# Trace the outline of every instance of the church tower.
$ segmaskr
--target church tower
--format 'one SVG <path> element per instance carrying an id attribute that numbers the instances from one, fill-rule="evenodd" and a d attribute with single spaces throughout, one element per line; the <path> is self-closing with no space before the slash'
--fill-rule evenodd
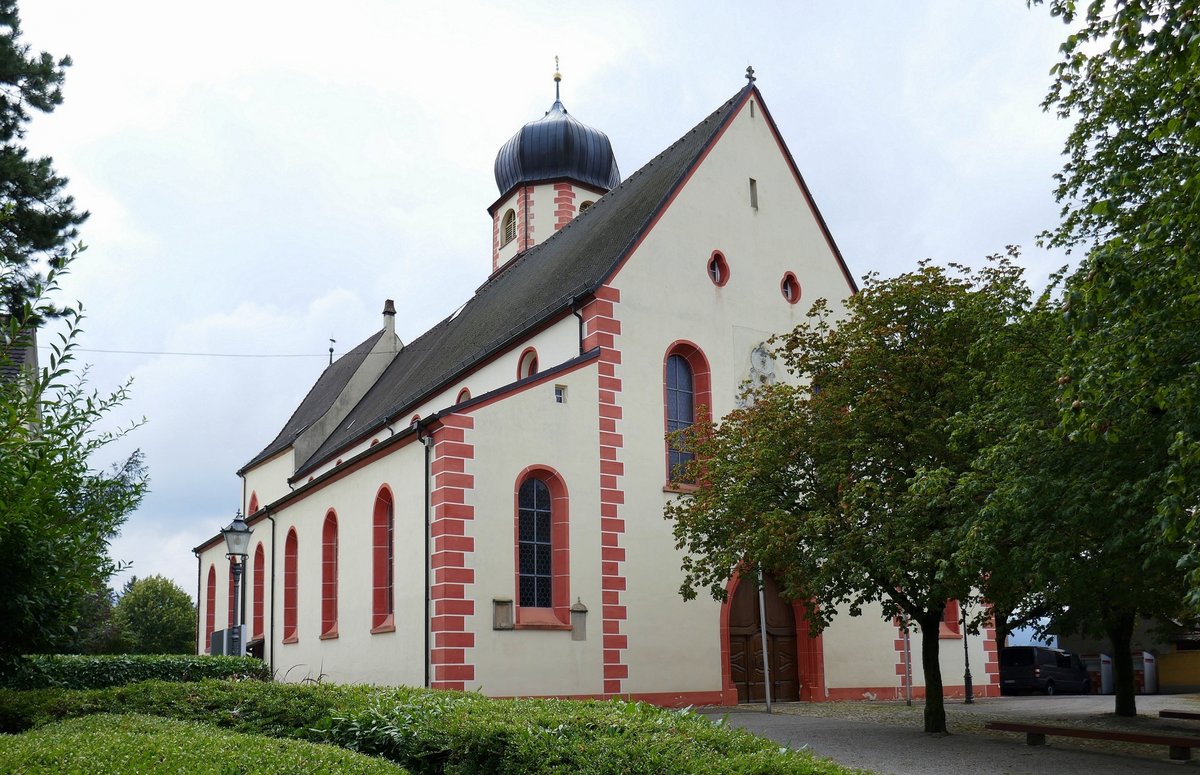
<path id="1" fill-rule="evenodd" d="M 554 72 L 556 99 L 543 118 L 527 123 L 502 146 L 496 157 L 494 172 L 500 198 L 488 209 L 493 221 L 493 273 L 520 253 L 545 240 L 601 196 L 620 183 L 620 175 L 609 139 L 604 133 L 580 122 L 568 113 L 561 101 L 559 91 L 560 73 Z"/>

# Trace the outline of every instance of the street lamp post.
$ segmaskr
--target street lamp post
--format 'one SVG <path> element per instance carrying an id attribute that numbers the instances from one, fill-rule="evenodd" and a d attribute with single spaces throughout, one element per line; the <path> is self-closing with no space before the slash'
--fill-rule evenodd
<path id="1" fill-rule="evenodd" d="M 961 608 L 962 621 L 961 624 L 961 630 L 964 647 L 964 656 L 965 672 L 964 676 L 965 694 L 964 704 L 973 704 L 973 694 L 972 677 L 969 665 L 969 657 L 967 631 L 967 607 L 966 600 L 963 600 Z"/>
<path id="2" fill-rule="evenodd" d="M 248 551 L 252 531 L 247 524 L 238 509 L 230 525 L 220 531 L 225 539 L 227 547 L 226 557 L 231 561 L 234 586 L 234 618 L 231 636 L 231 651 L 236 655 L 242 655 L 243 645 L 241 635 L 242 613 L 241 598 L 241 580 Z"/>

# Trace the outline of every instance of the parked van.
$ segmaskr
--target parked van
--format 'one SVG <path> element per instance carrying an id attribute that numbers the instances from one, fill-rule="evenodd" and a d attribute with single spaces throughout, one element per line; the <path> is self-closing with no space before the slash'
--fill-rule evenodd
<path id="1" fill-rule="evenodd" d="M 1016 646 L 1002 649 L 1000 653 L 1000 686 L 1002 694 L 1012 694 L 1023 691 L 1039 691 L 1049 695 L 1062 692 L 1076 692 L 1086 694 L 1091 693 L 1091 680 L 1088 672 L 1077 654 L 1053 648 L 1038 646 Z"/>

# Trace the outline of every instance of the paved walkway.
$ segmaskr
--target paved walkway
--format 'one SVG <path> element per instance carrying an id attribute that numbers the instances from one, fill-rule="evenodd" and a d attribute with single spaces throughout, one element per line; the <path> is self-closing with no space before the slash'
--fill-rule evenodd
<path id="1" fill-rule="evenodd" d="M 1181 773 L 1181 763 L 1170 761 L 1163 746 L 1160 759 L 1081 749 L 1062 738 L 1049 738 L 1049 745 L 1036 747 L 1026 746 L 1023 735 L 993 736 L 989 734 L 970 733 L 930 736 L 920 731 L 920 711 L 902 723 L 854 720 L 805 714 L 805 707 L 781 705 L 773 715 L 747 706 L 703 711 L 717 718 L 724 715 L 730 725 L 743 728 L 797 749 L 805 747 L 845 765 L 891 775 L 1043 775 L 1125 775 L 1129 773 Z M 956 718 L 965 723 L 970 716 L 1039 720 L 1050 718 L 1069 723 L 1088 719 L 1104 726 L 1127 723 L 1112 716 L 1112 696 L 998 698 L 979 701 L 968 707 L 957 701 L 947 701 L 948 725 L 953 733 Z M 1195 722 L 1167 722 L 1156 719 L 1158 709 L 1195 707 L 1196 698 L 1175 696 L 1139 696 L 1138 703 L 1139 719 L 1129 721 L 1140 729 L 1162 728 L 1185 729 L 1200 738 L 1200 724 Z M 870 703 L 862 715 L 883 703 Z M 1194 760 L 1182 773 L 1198 766 Z"/>

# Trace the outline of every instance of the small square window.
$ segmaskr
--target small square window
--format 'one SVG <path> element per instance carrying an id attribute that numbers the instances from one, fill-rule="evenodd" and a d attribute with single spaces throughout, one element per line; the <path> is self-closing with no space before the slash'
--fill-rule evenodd
<path id="1" fill-rule="evenodd" d="M 555 385 L 554 392 L 555 402 L 561 404 L 566 403 L 567 387 L 564 385 Z"/>

